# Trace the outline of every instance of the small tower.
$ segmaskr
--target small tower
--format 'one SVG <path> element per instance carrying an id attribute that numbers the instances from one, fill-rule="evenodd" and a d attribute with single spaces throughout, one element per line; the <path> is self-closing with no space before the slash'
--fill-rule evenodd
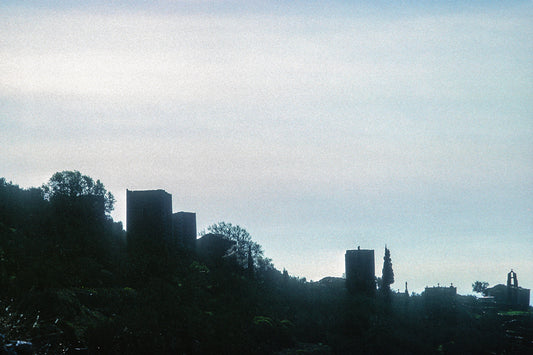
<path id="1" fill-rule="evenodd" d="M 508 273 L 507 280 L 507 286 L 509 287 L 513 286 L 514 287 L 518 287 L 517 274 L 511 269 L 512 270 Z M 512 284 L 511 286 L 511 282 L 512 280 Z"/>
<path id="2" fill-rule="evenodd" d="M 179 247 L 183 248 L 187 250 L 194 250 L 196 245 L 197 234 L 196 219 L 196 214 L 192 212 L 185 212 L 181 211 L 173 214 L 172 216 L 173 224 L 173 229 L 174 237 Z"/>

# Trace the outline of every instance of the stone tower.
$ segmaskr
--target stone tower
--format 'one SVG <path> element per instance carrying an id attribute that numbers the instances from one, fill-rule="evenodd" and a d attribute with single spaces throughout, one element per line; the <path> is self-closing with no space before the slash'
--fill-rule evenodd
<path id="1" fill-rule="evenodd" d="M 196 214 L 191 212 L 177 212 L 172 215 L 174 237 L 180 247 L 190 250 L 194 250 L 195 248 L 197 236 L 196 218 Z"/>
<path id="2" fill-rule="evenodd" d="M 147 240 L 155 242 L 159 242 L 168 246 L 174 246 L 175 242 L 173 237 L 172 224 L 172 195 L 163 190 L 159 189 L 160 190 L 126 191 L 127 209 L 127 221 L 128 244 Z"/>
<path id="3" fill-rule="evenodd" d="M 375 271 L 374 250 L 363 250 L 359 248 L 356 250 L 347 250 L 345 256 L 345 263 L 346 285 L 347 288 L 350 293 L 360 293 L 368 295 L 374 295 L 376 287 L 375 278 Z"/>

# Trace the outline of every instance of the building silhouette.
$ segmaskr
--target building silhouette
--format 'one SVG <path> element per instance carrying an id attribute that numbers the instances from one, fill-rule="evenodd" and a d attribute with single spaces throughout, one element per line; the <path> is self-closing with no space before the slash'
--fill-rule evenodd
<path id="1" fill-rule="evenodd" d="M 222 264 L 224 259 L 227 257 L 227 253 L 236 243 L 235 241 L 229 240 L 224 236 L 225 235 L 209 233 L 204 235 L 196 240 L 196 252 L 203 262 L 204 262 L 208 265 L 214 266 L 218 266 Z"/>
<path id="2" fill-rule="evenodd" d="M 376 285 L 375 278 L 375 269 L 374 250 L 362 250 L 359 246 L 357 250 L 347 250 L 345 256 L 345 264 L 346 286 L 349 292 L 354 294 L 359 293 L 370 295 L 375 294 Z"/>
<path id="3" fill-rule="evenodd" d="M 424 298 L 430 300 L 435 300 L 440 302 L 453 300 L 457 295 L 457 288 L 452 285 L 448 287 L 437 285 L 439 286 L 426 287 L 423 293 Z"/>
<path id="4" fill-rule="evenodd" d="M 126 190 L 127 212 L 127 218 L 126 222 L 128 237 L 128 244 L 145 241 L 160 243 L 167 246 L 174 246 L 175 242 L 173 237 L 172 218 L 172 195 L 163 190 L 150 190 L 134 191 Z"/>
<path id="5" fill-rule="evenodd" d="M 431 317 L 444 318 L 453 317 L 457 308 L 457 288 L 452 285 L 448 286 L 448 287 L 440 285 L 431 287 L 426 287 L 422 294 L 425 309 Z"/>
<path id="6" fill-rule="evenodd" d="M 194 250 L 195 249 L 197 233 L 196 220 L 196 214 L 191 212 L 185 212 L 181 211 L 173 214 L 172 217 L 174 238 L 178 244 L 179 247 L 190 250 Z"/>
<path id="7" fill-rule="evenodd" d="M 172 213 L 172 195 L 161 189 L 156 190 L 145 190 L 133 191 L 127 190 L 127 226 L 128 244 L 133 245 L 137 243 L 142 246 L 148 242 L 153 245 L 157 245 L 172 249 L 179 248 L 191 250 L 195 250 L 197 233 L 196 220 L 196 214 L 191 212 L 182 212 Z"/>
<path id="8" fill-rule="evenodd" d="M 485 290 L 484 292 L 487 296 L 492 297 L 496 303 L 501 306 L 505 306 L 510 308 L 523 309 L 528 309 L 530 301 L 530 289 L 526 289 L 518 286 L 517 274 L 512 269 L 507 276 L 507 285 L 499 284 Z"/>

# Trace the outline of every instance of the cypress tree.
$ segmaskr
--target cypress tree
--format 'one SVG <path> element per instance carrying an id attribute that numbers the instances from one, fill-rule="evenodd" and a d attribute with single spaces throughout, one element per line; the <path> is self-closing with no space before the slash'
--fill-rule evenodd
<path id="1" fill-rule="evenodd" d="M 389 250 L 385 245 L 385 251 L 383 267 L 382 272 L 382 288 L 384 292 L 386 294 L 390 293 L 390 285 L 394 283 L 394 274 Z"/>

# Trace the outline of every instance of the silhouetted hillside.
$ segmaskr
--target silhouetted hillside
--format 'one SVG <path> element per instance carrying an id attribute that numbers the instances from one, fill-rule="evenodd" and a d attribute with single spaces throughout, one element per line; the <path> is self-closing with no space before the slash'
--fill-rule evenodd
<path id="1" fill-rule="evenodd" d="M 169 250 L 150 240 L 129 251 L 122 225 L 113 221 L 108 214 L 113 204 L 102 184 L 95 190 L 90 188 L 91 180 L 78 176 L 86 181 L 83 189 L 66 192 L 59 187 L 53 195 L 45 188 L 22 189 L 0 178 L 0 353 L 31 353 L 54 354 L 60 353 L 215 354 L 278 354 L 333 353 L 347 354 L 510 353 L 527 353 L 533 350 L 533 322 L 531 312 L 511 313 L 485 307 L 473 297 L 455 297 L 451 300 L 393 293 L 386 300 L 379 292 L 376 296 L 348 293 L 344 279 L 327 277 L 319 282 L 309 282 L 276 270 L 269 262 L 243 264 L 243 255 L 224 254 L 236 244 L 222 241 L 213 234 L 203 237 L 209 246 L 204 253 L 191 253 L 189 249 Z M 254 265 L 254 273 L 249 272 L 250 265 Z M 209 245 L 210 238 L 217 242 Z"/>

